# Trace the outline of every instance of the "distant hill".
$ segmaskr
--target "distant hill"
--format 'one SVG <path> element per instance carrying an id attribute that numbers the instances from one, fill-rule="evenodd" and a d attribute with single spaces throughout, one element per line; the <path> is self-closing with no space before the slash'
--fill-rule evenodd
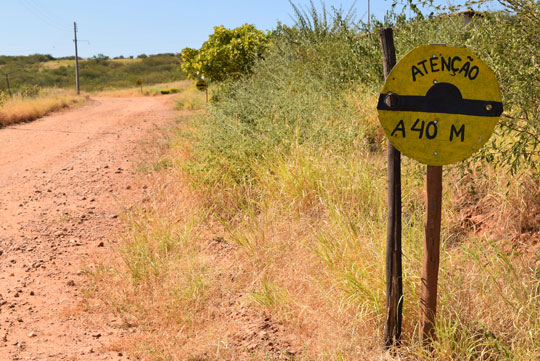
<path id="1" fill-rule="evenodd" d="M 79 62 L 81 90 L 90 91 L 135 86 L 137 80 L 141 80 L 144 84 L 152 84 L 170 82 L 185 79 L 185 75 L 180 66 L 181 61 L 178 54 L 167 53 L 163 54 L 148 55 L 142 54 L 135 58 L 129 58 L 119 57 L 112 59 L 101 54 L 88 59 L 80 59 Z M 27 56 L 0 56 L 0 90 L 7 90 L 6 73 L 9 77 L 9 81 L 12 91 L 16 92 L 30 85 L 37 85 L 41 87 L 49 87 L 68 88 L 75 87 L 75 57 L 55 58 L 47 54 L 35 54 Z"/>

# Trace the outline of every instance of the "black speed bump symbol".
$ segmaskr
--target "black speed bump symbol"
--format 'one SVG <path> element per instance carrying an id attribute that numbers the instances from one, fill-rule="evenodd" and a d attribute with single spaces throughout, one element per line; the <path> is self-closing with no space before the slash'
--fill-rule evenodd
<path id="1" fill-rule="evenodd" d="M 437 83 L 430 88 L 425 96 L 413 96 L 401 95 L 393 93 L 384 94 L 380 94 L 377 110 L 420 112 L 431 113 L 457 114 L 477 116 L 499 117 L 503 111 L 503 106 L 502 102 L 496 101 L 489 101 L 469 99 L 463 99 L 462 94 L 454 84 L 444 83 Z"/>
<path id="2" fill-rule="evenodd" d="M 206 81 L 207 80 L 202 79 L 200 80 L 198 80 L 196 84 L 197 89 L 201 91 L 205 91 L 206 90 L 208 85 Z"/>

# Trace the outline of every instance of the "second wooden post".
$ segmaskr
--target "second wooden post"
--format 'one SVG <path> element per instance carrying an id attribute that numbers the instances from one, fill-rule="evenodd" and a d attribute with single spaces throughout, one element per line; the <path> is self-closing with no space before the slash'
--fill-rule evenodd
<path id="1" fill-rule="evenodd" d="M 425 223 L 424 246 L 423 263 L 421 281 L 421 332 L 424 343 L 429 343 L 434 337 L 434 326 L 437 304 L 437 292 L 440 246 L 441 214 L 442 192 L 442 166 L 427 166 L 426 186 L 427 192 L 426 217 Z"/>

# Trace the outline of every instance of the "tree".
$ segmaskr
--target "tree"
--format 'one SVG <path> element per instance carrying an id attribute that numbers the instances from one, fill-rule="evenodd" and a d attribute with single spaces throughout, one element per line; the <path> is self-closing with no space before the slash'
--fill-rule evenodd
<path id="1" fill-rule="evenodd" d="M 199 50 L 190 48 L 186 48 L 182 50 L 181 55 L 183 63 L 182 68 L 190 78 L 198 78 L 204 76 L 216 81 L 222 81 L 228 78 L 235 78 L 250 73 L 252 66 L 257 58 L 262 57 L 268 45 L 268 36 L 262 31 L 256 29 L 253 25 L 246 24 L 242 26 L 234 29 L 228 29 L 223 26 L 214 27 L 214 32 Z"/>

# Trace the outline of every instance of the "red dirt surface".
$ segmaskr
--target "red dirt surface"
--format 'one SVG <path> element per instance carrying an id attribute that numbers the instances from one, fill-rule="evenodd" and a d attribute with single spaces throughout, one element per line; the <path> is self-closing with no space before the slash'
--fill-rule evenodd
<path id="1" fill-rule="evenodd" d="M 145 197 L 146 187 L 135 181 L 137 161 L 141 155 L 140 142 L 150 138 L 155 129 L 169 126 L 175 114 L 170 105 L 171 97 L 140 97 L 136 98 L 95 98 L 80 108 L 51 115 L 34 122 L 0 129 L 0 301 L 0 360 L 127 360 L 118 341 L 133 336 L 129 328 L 121 327 L 121 321 L 112 316 L 85 312 L 89 307 L 83 294 L 89 286 L 83 272 L 94 269 L 93 260 L 111 254 L 112 241 L 122 225 L 117 216 L 128 199 L 134 202 Z"/>

